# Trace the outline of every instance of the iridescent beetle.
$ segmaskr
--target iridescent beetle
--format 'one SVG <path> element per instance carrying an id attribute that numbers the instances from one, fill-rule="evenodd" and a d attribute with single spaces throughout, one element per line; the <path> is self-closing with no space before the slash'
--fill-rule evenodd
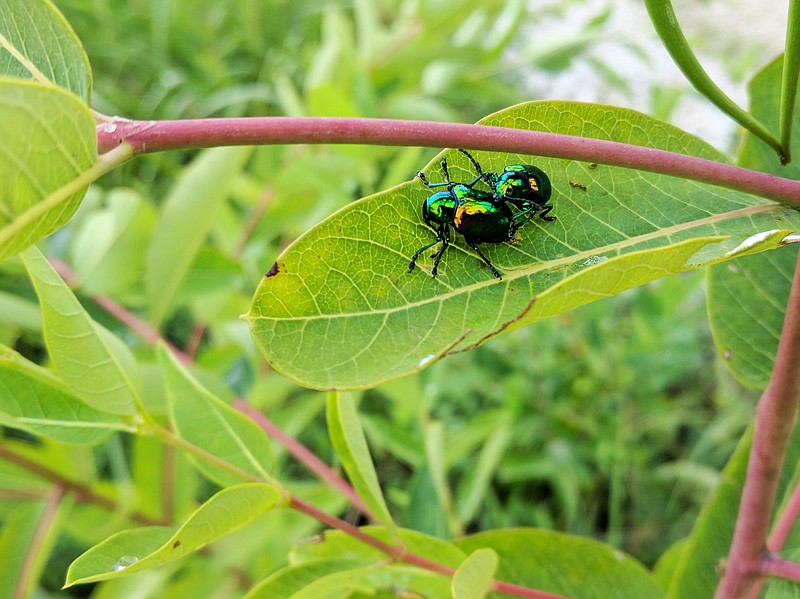
<path id="1" fill-rule="evenodd" d="M 556 217 L 547 215 L 553 208 L 552 204 L 547 203 L 551 195 L 551 184 L 546 174 L 535 166 L 518 164 L 506 166 L 503 173 L 484 172 L 478 162 L 465 150 L 459 149 L 472 163 L 478 175 L 468 183 L 457 183 L 450 180 L 446 158 L 442 160 L 441 165 L 445 180 L 440 183 L 430 183 L 421 170 L 417 175 L 428 188 L 447 187 L 446 191 L 435 192 L 423 202 L 423 220 L 436 233 L 436 240 L 416 251 L 409 262 L 409 273 L 414 269 L 418 257 L 426 250 L 440 243 L 441 247 L 433 256 L 432 278 L 437 276 L 439 263 L 445 250 L 450 243 L 450 227 L 454 228 L 490 269 L 496 278 L 502 280 L 501 274 L 477 246 L 481 243 L 501 243 L 513 239 L 520 228 L 537 215 L 544 221 L 555 221 Z M 493 191 L 484 191 L 473 187 L 481 180 Z"/>

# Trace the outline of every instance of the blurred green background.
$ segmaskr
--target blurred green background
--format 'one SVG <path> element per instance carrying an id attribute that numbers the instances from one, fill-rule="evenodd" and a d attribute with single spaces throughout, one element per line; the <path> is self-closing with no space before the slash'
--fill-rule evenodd
<path id="1" fill-rule="evenodd" d="M 419 375 L 359 393 L 361 413 L 390 507 L 401 525 L 443 536 L 509 526 L 543 526 L 606 540 L 651 565 L 670 544 L 688 534 L 694 518 L 750 418 L 755 394 L 738 386 L 721 367 L 706 322 L 703 273 L 694 273 L 637 289 L 494 340 L 476 350 L 444 359 Z M 640 2 L 525 2 L 521 0 L 359 0 L 322 3 L 310 0 L 55 0 L 85 45 L 95 74 L 94 109 L 106 114 L 142 119 L 256 115 L 354 116 L 471 122 L 509 105 L 579 90 L 577 99 L 613 101 L 683 125 L 681 113 L 701 104 L 659 46 Z M 291 240 L 346 203 L 410 178 L 436 153 L 435 149 L 358 146 L 275 146 L 256 149 L 195 261 L 163 331 L 178 346 L 194 348 L 206 383 L 222 395 L 240 394 L 329 462 L 334 461 L 324 424 L 324 395 L 297 387 L 269 369 L 254 351 L 245 324 L 239 320 L 261 276 Z M 91 294 L 104 293 L 134 310 L 144 305 L 142 275 L 146 248 L 160 204 L 195 152 L 172 152 L 138 158 L 94 184 L 75 219 L 48 241 L 48 252 L 74 265 L 89 309 L 102 322 L 136 347 L 144 363 L 152 363 L 148 347 L 88 301 Z M 247 531 L 228 541 L 229 561 L 246 554 L 252 577 L 282 564 L 289 544 L 314 531 L 314 524 L 289 516 L 283 534 L 266 539 Z M 134 482 L 140 489 L 149 480 L 143 464 L 157 451 L 148 440 L 122 438 L 93 451 L 100 477 L 112 483 Z M 740 53 L 710 47 L 725 78 L 739 85 L 769 58 L 771 38 L 738 45 Z M 115 277 L 97 275 L 85 243 L 109 217 L 124 222 L 124 233 L 112 248 Z M 321 506 L 342 511 L 342 502 L 279 450 L 279 477 Z M 61 541 L 49 569 L 54 591 L 69 560 L 92 540 L 87 530 Z M 187 468 L 178 468 L 182 501 L 176 500 L 176 511 L 213 491 Z M 738 139 L 729 122 L 696 114 L 693 127 L 716 125 L 711 142 L 733 154 Z M 10 344 L 32 356 L 41 344 L 35 331 L 11 331 Z M 157 500 L 139 496 L 140 509 L 157 511 Z"/>

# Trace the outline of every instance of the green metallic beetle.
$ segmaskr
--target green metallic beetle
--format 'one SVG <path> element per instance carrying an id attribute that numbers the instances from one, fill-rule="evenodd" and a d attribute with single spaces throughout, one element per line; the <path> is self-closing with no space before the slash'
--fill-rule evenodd
<path id="1" fill-rule="evenodd" d="M 409 273 L 414 269 L 418 257 L 426 250 L 440 243 L 442 247 L 432 256 L 434 260 L 431 276 L 435 278 L 438 273 L 438 266 L 446 248 L 451 243 L 450 228 L 454 228 L 490 269 L 497 279 L 502 280 L 502 275 L 478 248 L 479 243 L 501 243 L 513 239 L 520 228 L 538 214 L 543 221 L 553 221 L 556 217 L 547 215 L 554 207 L 547 203 L 551 195 L 551 184 L 546 174 L 536 167 L 529 165 L 510 165 L 499 175 L 495 172 L 484 172 L 478 162 L 466 150 L 458 149 L 469 158 L 478 174 L 470 183 L 455 183 L 450 180 L 446 158 L 440 163 L 446 181 L 439 183 L 430 183 L 421 170 L 417 175 L 428 188 L 447 187 L 447 191 L 435 192 L 423 202 L 423 220 L 436 233 L 436 240 L 416 251 L 409 264 Z M 493 190 L 490 192 L 473 188 L 481 180 Z"/>

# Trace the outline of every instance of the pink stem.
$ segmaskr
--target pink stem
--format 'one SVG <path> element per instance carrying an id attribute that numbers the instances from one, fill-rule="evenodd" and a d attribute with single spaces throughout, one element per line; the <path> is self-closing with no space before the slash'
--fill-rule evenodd
<path id="1" fill-rule="evenodd" d="M 800 182 L 709 160 L 651 148 L 576 136 L 491 126 L 384 119 L 307 117 L 243 117 L 153 121 L 136 121 L 117 119 L 99 124 L 97 128 L 99 152 L 105 152 L 124 142 L 131 145 L 135 154 L 178 149 L 239 145 L 312 143 L 317 144 L 360 144 L 462 148 L 511 152 L 593 162 L 665 174 L 744 191 L 800 208 Z"/>
<path id="2" fill-rule="evenodd" d="M 319 477 L 341 492 L 363 513 L 373 521 L 377 521 L 375 517 L 350 485 L 306 447 L 280 429 L 263 414 L 241 399 L 236 399 L 233 403 L 233 407 L 249 417 L 265 431 L 267 435 L 284 445 L 291 454 Z"/>
<path id="3" fill-rule="evenodd" d="M 790 498 L 779 517 L 777 522 L 774 527 L 767 544 L 770 551 L 777 552 L 782 548 L 794 525 L 800 516 L 800 483 L 794 489 Z"/>
<path id="4" fill-rule="evenodd" d="M 800 563 L 785 560 L 774 554 L 769 554 L 762 560 L 761 569 L 761 575 L 771 577 L 780 578 L 797 582 L 800 582 Z"/>
<path id="5" fill-rule="evenodd" d="M 770 381 L 757 405 L 754 437 L 737 520 L 729 556 L 722 579 L 715 595 L 716 599 L 731 599 L 750 596 L 756 587 L 764 582 L 761 576 L 762 565 L 768 554 L 766 542 L 780 475 L 788 445 L 795 425 L 800 394 L 800 254 L 798 259 L 775 361 Z"/>

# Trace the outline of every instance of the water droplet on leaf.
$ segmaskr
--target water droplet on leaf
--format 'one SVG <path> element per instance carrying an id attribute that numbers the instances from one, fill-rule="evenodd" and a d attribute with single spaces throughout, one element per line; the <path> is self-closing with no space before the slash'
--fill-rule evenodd
<path id="1" fill-rule="evenodd" d="M 116 561 L 112 567 L 113 571 L 120 571 L 126 568 L 139 561 L 137 556 L 126 555 L 121 557 Z"/>

